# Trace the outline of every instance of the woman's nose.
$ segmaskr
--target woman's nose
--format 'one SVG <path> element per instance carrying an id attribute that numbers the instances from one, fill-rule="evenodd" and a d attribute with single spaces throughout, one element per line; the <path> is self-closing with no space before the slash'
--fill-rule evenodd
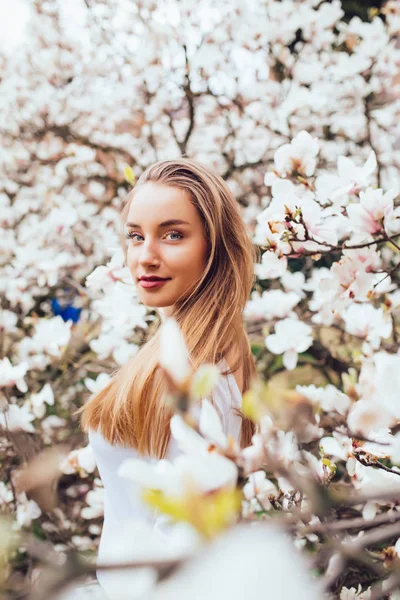
<path id="1" fill-rule="evenodd" d="M 159 262 L 160 257 L 155 243 L 153 243 L 150 241 L 145 241 L 141 246 L 139 252 L 138 262 L 143 265 L 156 264 Z"/>

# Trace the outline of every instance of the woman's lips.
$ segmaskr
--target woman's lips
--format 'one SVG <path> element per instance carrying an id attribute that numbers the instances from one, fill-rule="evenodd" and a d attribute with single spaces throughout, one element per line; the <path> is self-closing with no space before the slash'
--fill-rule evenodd
<path id="1" fill-rule="evenodd" d="M 164 279 L 162 280 L 150 281 L 144 280 L 140 280 L 139 282 L 142 287 L 148 289 L 157 288 L 161 286 L 166 283 L 170 279 Z"/>

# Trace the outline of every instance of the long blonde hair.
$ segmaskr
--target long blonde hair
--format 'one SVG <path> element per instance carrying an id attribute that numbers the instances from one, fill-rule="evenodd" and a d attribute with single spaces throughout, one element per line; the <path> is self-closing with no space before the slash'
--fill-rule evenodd
<path id="1" fill-rule="evenodd" d="M 208 246 L 208 256 L 203 275 L 188 296 L 175 302 L 173 316 L 177 321 L 183 334 L 194 369 L 204 363 L 218 364 L 236 344 L 239 358 L 224 374 L 243 368 L 243 393 L 248 390 L 256 370 L 248 338 L 244 326 L 242 314 L 254 282 L 254 262 L 258 260 L 258 251 L 251 241 L 249 233 L 239 211 L 238 205 L 229 187 L 222 178 L 197 162 L 187 158 L 158 161 L 145 170 L 128 196 L 126 204 L 121 214 L 122 220 L 121 240 L 126 260 L 127 248 L 123 230 L 136 189 L 147 182 L 172 186 L 185 191 L 201 217 Z M 170 435 L 171 409 L 163 402 L 167 389 L 158 361 L 159 327 L 154 334 L 127 363 L 116 371 L 108 385 L 99 392 L 77 411 L 81 416 L 81 424 L 84 431 L 99 428 L 107 441 L 135 448 L 143 455 L 161 458 L 166 456 Z M 249 446 L 254 430 L 254 424 L 242 415 L 241 447 Z"/>

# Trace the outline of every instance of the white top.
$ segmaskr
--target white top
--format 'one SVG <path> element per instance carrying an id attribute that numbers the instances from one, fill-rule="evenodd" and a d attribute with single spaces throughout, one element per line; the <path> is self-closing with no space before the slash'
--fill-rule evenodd
<path id="1" fill-rule="evenodd" d="M 142 457 L 136 449 L 111 444 L 105 440 L 99 431 L 89 430 L 88 436 L 96 461 L 100 476 L 104 486 L 104 517 L 103 528 L 99 547 L 98 562 L 103 562 L 103 554 L 107 554 L 106 550 L 109 546 L 109 538 L 114 538 L 117 531 L 123 531 L 125 521 L 131 519 L 143 519 L 154 527 L 157 527 L 157 513 L 146 506 L 140 499 L 141 490 L 135 488 L 133 483 L 117 475 L 119 467 L 123 461 L 129 458 L 139 458 L 151 462 L 152 459 Z M 220 377 L 213 391 L 214 405 L 220 417 L 225 435 L 230 434 L 239 443 L 242 418 L 232 408 L 241 408 L 242 396 L 232 373 Z M 110 586 L 114 573 L 97 570 L 97 577 L 100 584 L 106 592 L 110 593 Z M 172 460 L 181 453 L 175 441 L 171 436 L 166 459 Z M 200 406 L 191 407 L 192 414 L 198 419 L 200 411 Z M 229 369 L 225 359 L 218 365 L 221 371 Z"/>

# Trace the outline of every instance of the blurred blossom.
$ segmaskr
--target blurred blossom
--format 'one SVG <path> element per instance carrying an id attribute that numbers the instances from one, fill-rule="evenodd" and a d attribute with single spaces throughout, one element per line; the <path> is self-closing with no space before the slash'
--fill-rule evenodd
<path id="1" fill-rule="evenodd" d="M 93 395 L 97 393 L 107 385 L 111 380 L 111 376 L 106 373 L 100 373 L 95 380 L 90 378 L 85 378 L 84 382 L 87 388 Z"/>
<path id="2" fill-rule="evenodd" d="M 242 600 L 244 596 L 250 600 L 259 600 L 261 590 L 268 590 L 268 594 L 274 598 L 288 599 L 292 598 L 312 600 L 322 598 L 322 591 L 316 581 L 312 581 L 309 575 L 306 561 L 296 551 L 284 532 L 275 526 L 257 523 L 253 525 L 241 525 L 226 533 L 197 555 L 195 560 L 189 562 L 166 582 L 159 585 L 154 595 L 154 600 L 182 600 L 187 597 L 187 590 L 190 590 L 191 600 L 199 600 L 206 597 L 212 600 L 219 600 L 222 596 L 234 600 Z M 291 576 L 287 576 L 289 568 Z"/>
<path id="3" fill-rule="evenodd" d="M 28 500 L 25 493 L 20 493 L 17 498 L 17 507 L 16 520 L 19 527 L 30 527 L 32 520 L 38 518 L 42 514 L 41 510 L 34 500 Z"/>
<path id="4" fill-rule="evenodd" d="M 278 321 L 275 325 L 275 333 L 270 335 L 265 338 L 266 348 L 275 354 L 283 354 L 283 363 L 288 370 L 292 370 L 296 367 L 299 353 L 305 352 L 312 344 L 312 328 L 308 325 L 295 318 L 288 318 Z"/>
<path id="5" fill-rule="evenodd" d="M 52 388 L 50 384 L 46 383 L 40 392 L 36 394 L 31 394 L 27 401 L 25 403 L 28 409 L 32 411 L 36 418 L 42 418 L 46 413 L 46 405 L 54 405 L 54 396 Z"/>
<path id="6" fill-rule="evenodd" d="M 5 359 L 0 360 L 0 387 L 13 386 L 15 385 L 21 392 L 26 392 L 28 388 L 24 379 L 29 367 L 27 363 L 25 362 L 20 363 L 19 365 L 13 366 L 8 358 L 3 358 Z"/>
<path id="7" fill-rule="evenodd" d="M 71 451 L 61 466 L 63 473 L 68 474 L 79 473 L 81 477 L 85 477 L 89 473 L 91 473 L 95 470 L 96 466 L 95 458 L 90 443 L 88 445 L 82 448 Z"/>
<path id="8" fill-rule="evenodd" d="M 20 406 L 16 404 L 9 404 L 4 412 L 0 412 L 0 426 L 11 431 L 17 431 L 22 430 L 33 433 L 35 429 L 31 422 L 35 419 L 34 413 L 33 415 L 27 406 Z"/>

